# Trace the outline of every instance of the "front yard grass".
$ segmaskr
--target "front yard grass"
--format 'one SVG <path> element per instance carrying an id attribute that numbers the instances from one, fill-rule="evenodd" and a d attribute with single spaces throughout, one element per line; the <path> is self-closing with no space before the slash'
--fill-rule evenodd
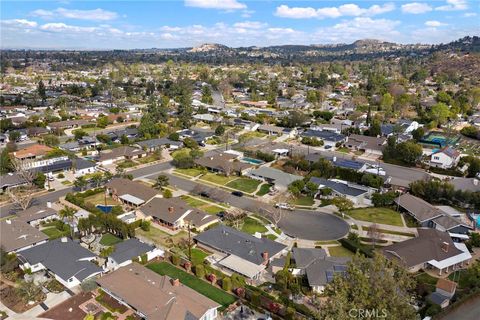
<path id="1" fill-rule="evenodd" d="M 186 203 L 192 207 L 202 210 L 210 214 L 215 214 L 219 212 L 224 211 L 225 209 L 219 206 L 192 196 L 185 195 L 181 197 Z"/>
<path id="2" fill-rule="evenodd" d="M 99 242 L 101 245 L 106 246 L 112 246 L 123 241 L 119 238 L 109 233 L 107 233 L 103 235 Z"/>
<path id="3" fill-rule="evenodd" d="M 236 179 L 239 177 L 233 176 L 228 176 L 230 177 L 224 176 L 223 176 L 211 173 L 208 173 L 204 175 L 199 179 L 205 181 L 220 185 L 225 185 L 231 181 Z"/>
<path id="4" fill-rule="evenodd" d="M 309 196 L 301 196 L 296 199 L 295 198 L 294 204 L 300 206 L 313 206 L 314 202 L 314 201 L 313 197 Z"/>
<path id="5" fill-rule="evenodd" d="M 192 168 L 188 168 L 184 169 L 178 168 L 179 169 L 175 169 L 174 172 L 177 173 L 188 176 L 192 177 L 196 177 L 200 175 L 205 173 L 205 171 L 204 169 Z"/>
<path id="6" fill-rule="evenodd" d="M 203 295 L 222 305 L 224 308 L 236 301 L 235 297 L 220 289 L 215 287 L 200 279 L 179 269 L 172 265 L 166 262 L 160 262 L 158 263 L 152 263 L 147 266 L 148 268 L 161 275 L 166 275 L 174 279 L 179 279 L 181 283 L 189 287 Z"/>
<path id="7" fill-rule="evenodd" d="M 387 208 L 367 207 L 369 208 L 360 208 L 351 210 L 347 212 L 348 215 L 357 220 L 372 222 L 374 223 L 385 224 L 404 227 L 401 217 L 399 213 L 391 209 Z"/>
<path id="8" fill-rule="evenodd" d="M 342 246 L 331 246 L 333 247 L 328 247 L 328 250 L 330 254 L 330 256 L 339 257 L 350 257 L 354 256 L 354 253 L 347 249 Z"/>
<path id="9" fill-rule="evenodd" d="M 271 188 L 271 185 L 266 183 L 262 184 L 259 190 L 256 194 L 258 196 L 263 196 L 269 193 Z"/>
<path id="10" fill-rule="evenodd" d="M 244 232 L 251 234 L 255 234 L 257 232 L 263 233 L 268 231 L 268 229 L 259 221 L 249 217 L 244 218 L 244 223 L 241 230 Z"/>
<path id="11" fill-rule="evenodd" d="M 153 154 L 140 158 L 136 159 L 135 161 L 141 164 L 144 164 L 156 161 L 161 160 L 161 156 L 157 154 Z"/>
<path id="12" fill-rule="evenodd" d="M 226 184 L 226 186 L 235 189 L 248 193 L 254 193 L 261 181 L 256 180 L 248 178 L 239 178 L 237 179 L 232 181 Z"/>
<path id="13" fill-rule="evenodd" d="M 192 265 L 196 266 L 194 265 L 202 264 L 206 257 L 210 255 L 209 254 L 202 250 L 197 248 L 192 248 L 191 251 L 192 256 L 191 259 Z M 187 257 L 188 257 L 188 250 L 187 248 L 184 252 Z"/>

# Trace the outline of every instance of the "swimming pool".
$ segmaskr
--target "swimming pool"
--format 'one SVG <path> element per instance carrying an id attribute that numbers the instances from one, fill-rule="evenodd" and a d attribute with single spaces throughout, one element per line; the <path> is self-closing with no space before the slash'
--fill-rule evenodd
<path id="1" fill-rule="evenodd" d="M 264 161 L 257 159 L 246 157 L 244 157 L 240 159 L 243 163 L 244 162 L 256 165 L 260 165 L 264 163 Z"/>
<path id="2" fill-rule="evenodd" d="M 97 205 L 95 206 L 103 212 L 105 213 L 109 213 L 113 210 L 111 209 L 115 206 L 109 205 Z"/>

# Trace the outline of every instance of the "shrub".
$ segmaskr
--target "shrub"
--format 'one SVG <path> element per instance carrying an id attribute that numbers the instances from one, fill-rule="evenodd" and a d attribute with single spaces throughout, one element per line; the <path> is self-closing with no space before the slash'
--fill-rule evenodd
<path id="1" fill-rule="evenodd" d="M 348 239 L 340 239 L 339 241 L 343 247 L 355 253 L 358 251 L 368 257 L 372 257 L 373 256 L 372 251 L 371 249 L 365 248 L 362 244 L 355 242 L 352 241 Z"/>
<path id="2" fill-rule="evenodd" d="M 180 263 L 180 257 L 176 254 L 172 255 L 171 258 L 172 264 L 175 264 L 173 265 L 178 266 Z"/>
<path id="3" fill-rule="evenodd" d="M 172 198 L 173 196 L 172 192 L 168 189 L 165 189 L 163 192 L 163 197 L 166 198 Z"/>
<path id="4" fill-rule="evenodd" d="M 57 176 L 57 178 L 63 179 L 64 177 L 65 179 L 65 175 L 63 173 L 59 173 Z"/>
<path id="5" fill-rule="evenodd" d="M 140 257 L 140 260 L 142 264 L 146 264 L 148 262 L 148 258 L 146 252 L 144 255 L 143 253 Z"/>
<path id="6" fill-rule="evenodd" d="M 144 220 L 140 220 L 141 222 L 140 227 L 143 231 L 147 231 L 148 232 L 150 230 L 151 224 L 149 221 Z"/>
<path id="7" fill-rule="evenodd" d="M 203 265 L 199 264 L 195 266 L 195 275 L 199 278 L 204 278 L 205 276 L 205 269 Z"/>
<path id="8" fill-rule="evenodd" d="M 222 279 L 222 286 L 223 290 L 228 291 L 226 292 L 230 292 L 232 289 L 232 280 L 230 278 L 226 277 Z"/>

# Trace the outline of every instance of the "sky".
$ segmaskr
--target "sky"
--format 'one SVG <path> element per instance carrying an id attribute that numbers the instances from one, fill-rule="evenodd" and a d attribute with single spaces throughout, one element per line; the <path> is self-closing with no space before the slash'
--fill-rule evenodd
<path id="1" fill-rule="evenodd" d="M 243 0 L 97 1 L 9 1 L 1 0 L 0 5 L 1 48 L 80 49 L 117 49 L 193 47 L 206 43 L 219 43 L 232 47 L 295 44 L 316 44 L 351 43 L 360 39 L 376 39 L 399 43 L 445 43 L 469 35 L 480 35 L 480 0 L 441 0 L 425 1 L 419 0 L 369 1 L 359 0 L 333 1 Z"/>

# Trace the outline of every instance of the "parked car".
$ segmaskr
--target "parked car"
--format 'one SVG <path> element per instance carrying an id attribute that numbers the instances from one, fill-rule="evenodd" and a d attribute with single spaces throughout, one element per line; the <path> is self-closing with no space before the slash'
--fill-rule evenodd
<path id="1" fill-rule="evenodd" d="M 278 208 L 288 210 L 293 210 L 294 208 L 288 204 L 286 203 L 277 203 L 273 206 L 276 208 Z"/>
<path id="2" fill-rule="evenodd" d="M 323 148 L 327 150 L 332 148 L 332 146 L 331 145 L 327 145 Z"/>
<path id="3" fill-rule="evenodd" d="M 211 197 L 210 196 L 210 194 L 205 191 L 201 191 L 203 192 L 200 192 L 200 196 L 207 198 Z"/>
<path id="4" fill-rule="evenodd" d="M 226 212 L 225 211 L 221 211 L 219 212 L 215 215 L 221 219 L 223 219 L 225 216 Z"/>
<path id="5" fill-rule="evenodd" d="M 242 197 L 244 195 L 243 192 L 239 191 L 233 191 L 231 194 L 238 197 Z"/>

